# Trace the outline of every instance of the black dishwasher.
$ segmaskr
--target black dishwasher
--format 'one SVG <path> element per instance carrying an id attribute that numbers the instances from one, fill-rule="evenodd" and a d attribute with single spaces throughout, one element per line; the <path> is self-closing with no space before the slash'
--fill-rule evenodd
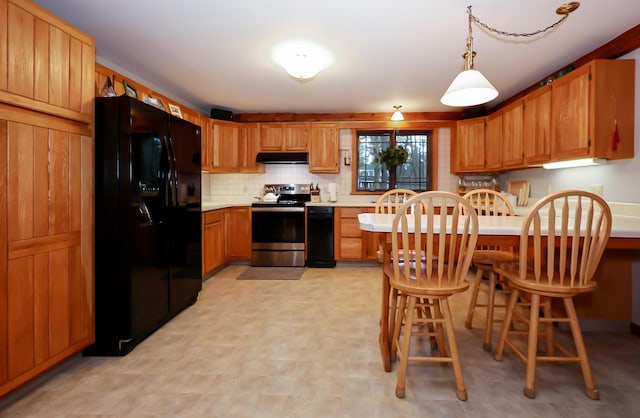
<path id="1" fill-rule="evenodd" d="M 307 266 L 311 267 L 328 268 L 335 267 L 336 263 L 334 257 L 334 208 L 325 206 L 308 206 L 307 253 Z"/>

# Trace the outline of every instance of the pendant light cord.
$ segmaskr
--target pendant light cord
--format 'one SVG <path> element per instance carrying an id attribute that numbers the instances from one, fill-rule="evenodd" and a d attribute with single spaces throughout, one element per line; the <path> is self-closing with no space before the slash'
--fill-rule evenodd
<path id="1" fill-rule="evenodd" d="M 482 28 L 490 32 L 500 35 L 504 36 L 517 37 L 532 37 L 546 32 L 557 27 L 565 20 L 569 17 L 569 12 L 562 14 L 562 16 L 559 20 L 543 29 L 537 30 L 533 32 L 525 33 L 518 33 L 502 31 L 489 26 L 479 20 L 479 18 L 474 15 L 471 10 L 471 6 L 468 6 L 468 10 L 470 21 L 472 20 Z"/>

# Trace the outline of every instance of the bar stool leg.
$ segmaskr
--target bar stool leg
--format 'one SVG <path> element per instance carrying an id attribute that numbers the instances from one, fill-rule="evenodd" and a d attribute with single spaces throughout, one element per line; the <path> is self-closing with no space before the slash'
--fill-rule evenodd
<path id="1" fill-rule="evenodd" d="M 506 309 L 504 321 L 502 325 L 501 331 L 498 340 L 496 349 L 494 355 L 494 359 L 498 361 L 502 361 L 504 348 L 512 320 L 513 314 L 519 295 L 519 289 L 513 289 Z"/>
<path id="2" fill-rule="evenodd" d="M 450 354 L 456 386 L 456 392 L 458 399 L 463 401 L 467 400 L 467 394 L 464 382 L 458 349 L 455 336 L 452 317 L 447 297 L 441 300 L 442 312 L 444 316 L 444 323 L 446 330 Z"/>
<path id="3" fill-rule="evenodd" d="M 533 293 L 531 296 L 531 304 L 530 319 L 528 335 L 528 342 L 526 368 L 525 385 L 523 393 L 527 397 L 533 399 L 536 397 L 535 381 L 535 372 L 537 357 L 537 348 L 539 324 L 540 295 Z"/>
<path id="4" fill-rule="evenodd" d="M 493 321 L 494 311 L 494 302 L 496 290 L 496 275 L 493 271 L 489 271 L 489 279 L 488 283 L 489 287 L 489 291 L 487 305 L 487 310 L 485 323 L 485 327 L 483 349 L 488 352 L 491 352 L 492 344 Z"/>
<path id="5" fill-rule="evenodd" d="M 599 392 L 595 385 L 592 374 L 585 347 L 577 316 L 573 302 L 571 298 L 564 298 L 564 303 L 571 329 L 577 354 L 580 360 L 580 364 L 585 386 L 585 392 L 588 397 L 595 400 L 599 400 Z"/>
<path id="6" fill-rule="evenodd" d="M 396 388 L 396 396 L 399 398 L 405 398 L 405 393 L 406 379 L 409 353 L 413 323 L 413 317 L 415 313 L 416 298 L 412 296 L 408 296 L 409 304 L 405 312 L 405 321 L 403 339 L 400 349 L 400 366 L 398 372 L 398 376 Z M 395 333 L 399 334 L 398 329 L 396 329 Z M 399 328 L 398 322 L 395 327 Z M 403 297 L 407 298 L 404 294 Z"/>

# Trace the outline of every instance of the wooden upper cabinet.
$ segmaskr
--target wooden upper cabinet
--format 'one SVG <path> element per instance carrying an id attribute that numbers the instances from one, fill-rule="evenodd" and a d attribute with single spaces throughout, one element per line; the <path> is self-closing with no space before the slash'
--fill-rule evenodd
<path id="1" fill-rule="evenodd" d="M 301 123 L 294 122 L 290 123 L 260 123 L 260 150 L 263 151 L 299 152 L 308 150 L 309 132 L 309 123 Z"/>
<path id="2" fill-rule="evenodd" d="M 93 115 L 95 48 L 94 40 L 31 2 L 23 0 L 1 0 L 0 5 L 0 61 L 4 62 L 0 67 L 0 101 L 61 117 L 91 124 Z"/>
<path id="3" fill-rule="evenodd" d="M 520 100 L 506 107 L 502 111 L 502 168 L 504 169 L 524 167 L 524 154 L 523 131 L 523 101 Z"/>
<path id="4" fill-rule="evenodd" d="M 339 148 L 340 142 L 338 125 L 334 123 L 312 123 L 309 147 L 309 171 L 313 173 L 338 173 L 340 170 L 340 152 Z"/>
<path id="5" fill-rule="evenodd" d="M 283 151 L 308 151 L 309 133 L 309 123 L 286 123 L 284 126 L 284 147 Z"/>
<path id="6" fill-rule="evenodd" d="M 264 172 L 264 164 L 258 163 L 257 164 L 256 157 L 260 147 L 260 131 L 259 124 L 255 123 L 241 123 L 239 130 L 239 144 L 238 148 L 239 156 L 239 171 L 245 173 L 260 173 Z"/>
<path id="7" fill-rule="evenodd" d="M 255 123 L 240 123 L 215 120 L 211 120 L 211 145 L 208 152 L 211 164 L 207 171 L 213 173 L 259 173 L 264 172 L 264 165 L 256 163 L 256 157 L 260 144 L 260 137 L 259 124 Z"/>
<path id="8" fill-rule="evenodd" d="M 279 151 L 283 149 L 284 145 L 284 134 L 282 124 L 276 124 L 269 123 L 265 124 L 260 124 L 260 151 Z"/>
<path id="9" fill-rule="evenodd" d="M 212 153 L 211 158 L 212 162 L 211 171 L 221 173 L 238 171 L 239 166 L 239 154 L 238 150 L 239 142 L 238 138 L 239 128 L 238 123 L 214 120 L 212 122 Z"/>
<path id="10" fill-rule="evenodd" d="M 589 136 L 589 90 L 590 66 L 586 65 L 575 70 L 567 75 L 554 81 L 552 88 L 552 160 L 586 157 L 591 153 L 591 142 Z"/>
<path id="11" fill-rule="evenodd" d="M 595 60 L 552 82 L 551 124 L 552 130 L 551 159 L 555 161 L 588 157 L 614 159 L 634 157 L 634 120 L 635 60 Z M 614 133 L 617 127 L 619 142 L 614 142 Z"/>
<path id="12" fill-rule="evenodd" d="M 503 111 L 499 111 L 492 114 L 486 118 L 485 139 L 485 151 L 484 149 L 485 160 L 484 171 L 496 171 L 502 169 L 502 154 L 503 132 Z"/>
<path id="13" fill-rule="evenodd" d="M 485 117 L 463 120 L 457 122 L 457 135 L 455 147 L 455 152 L 451 153 L 454 157 L 453 165 L 456 172 L 477 172 L 485 170 Z"/>
<path id="14" fill-rule="evenodd" d="M 202 116 L 198 124 L 201 126 L 201 130 L 202 134 L 201 138 L 202 172 L 211 172 L 213 164 L 213 154 L 212 131 L 211 121 L 209 118 Z"/>
<path id="15" fill-rule="evenodd" d="M 524 100 L 523 119 L 523 135 L 525 159 L 525 163 L 527 166 L 543 164 L 550 161 L 551 155 L 551 85 L 547 85 L 527 95 Z"/>

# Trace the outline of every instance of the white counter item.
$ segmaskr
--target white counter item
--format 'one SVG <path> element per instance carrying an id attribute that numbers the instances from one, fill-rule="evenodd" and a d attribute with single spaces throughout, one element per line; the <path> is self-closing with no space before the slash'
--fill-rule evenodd
<path id="1" fill-rule="evenodd" d="M 336 202 L 337 200 L 337 187 L 336 183 L 329 183 L 328 185 L 329 201 L 332 202 Z"/>
<path id="2" fill-rule="evenodd" d="M 264 195 L 263 200 L 265 202 L 270 203 L 277 202 L 278 197 L 276 194 L 272 193 L 268 193 Z"/>

